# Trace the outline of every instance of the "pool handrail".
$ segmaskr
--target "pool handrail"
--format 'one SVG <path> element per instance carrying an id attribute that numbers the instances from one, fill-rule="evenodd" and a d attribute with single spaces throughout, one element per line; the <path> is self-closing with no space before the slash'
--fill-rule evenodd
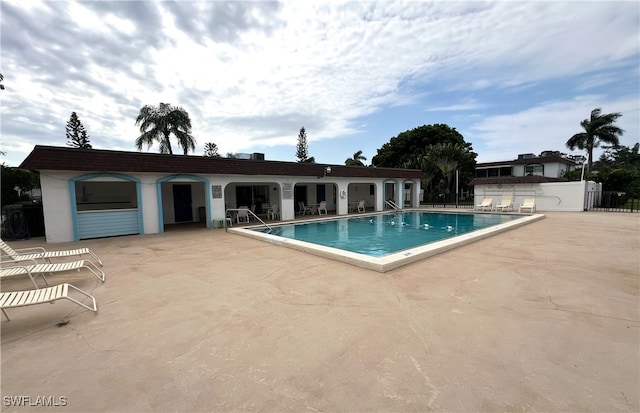
<path id="1" fill-rule="evenodd" d="M 396 211 L 396 212 L 400 210 L 400 208 L 394 201 L 390 200 L 387 200 L 386 199 L 385 204 L 389 206 Z"/>
<path id="2" fill-rule="evenodd" d="M 225 210 L 227 211 L 225 212 L 234 211 L 247 211 L 249 215 L 253 216 L 256 220 L 262 223 L 265 227 L 271 231 L 272 229 L 269 225 L 264 222 L 261 218 L 257 216 L 254 212 L 247 208 L 230 208 Z M 225 221 L 225 231 L 227 227 L 226 223 L 226 219 Z"/>

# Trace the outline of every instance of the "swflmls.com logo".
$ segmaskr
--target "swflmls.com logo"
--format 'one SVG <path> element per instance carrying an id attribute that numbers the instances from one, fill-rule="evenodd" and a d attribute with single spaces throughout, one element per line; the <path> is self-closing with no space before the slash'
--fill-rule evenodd
<path id="1" fill-rule="evenodd" d="M 3 399 L 4 406 L 9 407 L 27 407 L 25 406 L 34 407 L 63 407 L 67 405 L 67 397 L 63 396 L 56 397 L 54 396 L 4 396 Z"/>

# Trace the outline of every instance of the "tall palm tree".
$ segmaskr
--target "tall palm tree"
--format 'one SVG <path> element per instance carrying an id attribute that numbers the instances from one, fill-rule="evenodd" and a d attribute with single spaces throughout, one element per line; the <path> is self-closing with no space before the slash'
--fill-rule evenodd
<path id="1" fill-rule="evenodd" d="M 613 124 L 623 114 L 619 113 L 601 114 L 601 109 L 597 108 L 591 111 L 590 119 L 583 120 L 580 124 L 585 131 L 574 135 L 566 142 L 567 147 L 573 150 L 576 148 L 587 151 L 587 155 L 588 161 L 587 166 L 587 170 L 591 170 L 593 154 L 593 149 L 598 147 L 602 142 L 616 146 L 620 144 L 618 137 L 623 135 L 624 131 Z"/>
<path id="2" fill-rule="evenodd" d="M 367 158 L 366 157 L 362 155 L 364 151 L 360 150 L 353 154 L 353 157 L 345 160 L 345 165 L 348 166 L 365 166 L 364 162 L 362 162 L 367 160 Z"/>
<path id="3" fill-rule="evenodd" d="M 160 147 L 160 153 L 167 154 L 173 154 L 169 136 L 172 134 L 178 139 L 178 146 L 182 147 L 186 156 L 190 150 L 195 151 L 195 140 L 191 134 L 191 121 L 188 113 L 183 108 L 164 103 L 160 103 L 157 107 L 152 105 L 146 105 L 141 109 L 136 121 L 136 125 L 140 125 L 140 130 L 141 134 L 136 140 L 135 144 L 138 150 L 142 150 L 142 146 L 146 144 L 149 149 L 157 139 Z"/>

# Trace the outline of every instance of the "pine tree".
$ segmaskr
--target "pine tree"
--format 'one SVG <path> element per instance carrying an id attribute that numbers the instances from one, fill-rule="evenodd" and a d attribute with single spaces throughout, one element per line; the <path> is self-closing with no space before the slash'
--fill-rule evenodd
<path id="1" fill-rule="evenodd" d="M 296 157 L 298 158 L 298 162 L 303 163 L 314 163 L 316 158 L 308 156 L 308 148 L 306 131 L 303 125 L 299 132 L 298 138 L 298 142 L 296 148 Z"/>
<path id="2" fill-rule="evenodd" d="M 303 162 L 307 159 L 308 155 L 308 149 L 306 132 L 304 126 L 300 130 L 298 136 L 298 140 L 296 148 L 296 157 L 298 158 L 298 162 Z"/>
<path id="3" fill-rule="evenodd" d="M 218 148 L 216 144 L 211 142 L 207 142 L 209 143 L 205 143 L 204 150 L 204 157 L 220 157 L 220 155 L 218 152 Z"/>
<path id="4" fill-rule="evenodd" d="M 89 137 L 84 127 L 81 122 L 78 118 L 76 112 L 72 112 L 69 120 L 66 126 L 66 136 L 68 140 L 67 145 L 72 147 L 88 149 L 92 149 L 92 146 L 89 142 Z"/>

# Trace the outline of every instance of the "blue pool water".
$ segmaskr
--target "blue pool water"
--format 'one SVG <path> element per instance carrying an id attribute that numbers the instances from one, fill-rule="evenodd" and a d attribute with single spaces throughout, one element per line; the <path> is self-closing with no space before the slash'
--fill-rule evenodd
<path id="1" fill-rule="evenodd" d="M 341 218 L 312 222 L 304 222 L 274 226 L 270 229 L 260 228 L 253 229 L 256 231 L 287 238 L 340 249 L 373 257 L 379 257 L 458 236 L 470 232 L 522 218 L 516 215 L 457 213 L 445 213 L 412 211 L 410 212 L 394 213 L 382 215 Z"/>

